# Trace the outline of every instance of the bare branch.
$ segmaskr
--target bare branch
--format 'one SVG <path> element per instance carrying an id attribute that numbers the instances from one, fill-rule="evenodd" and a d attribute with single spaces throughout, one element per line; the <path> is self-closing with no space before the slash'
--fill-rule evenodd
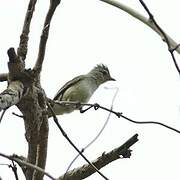
<path id="1" fill-rule="evenodd" d="M 28 167 L 23 164 L 18 163 L 18 164 L 20 167 L 24 175 L 25 176 L 26 176 L 26 172 Z M 27 162 L 27 159 L 23 156 L 17 156 L 16 154 L 16 157 L 20 160 L 24 162 Z"/>
<path id="2" fill-rule="evenodd" d="M 124 11 L 135 18 L 139 20 L 148 26 L 161 36 L 162 40 L 164 40 L 164 36 L 162 34 L 152 21 L 149 20 L 149 18 L 147 18 L 138 12 L 131 8 L 115 0 L 99 0 L 101 1 L 111 5 L 120 9 Z M 177 48 L 175 49 L 180 55 L 180 47 L 176 46 L 179 44 L 177 43 L 166 33 L 165 33 L 172 48 Z"/>
<path id="3" fill-rule="evenodd" d="M 43 90 L 40 86 L 40 84 L 32 83 L 25 94 L 21 100 L 17 105 L 17 106 L 22 113 L 22 116 L 24 120 L 25 130 L 25 136 L 28 143 L 28 145 L 27 162 L 28 162 L 42 168 L 43 169 L 45 169 L 47 151 L 48 131 L 48 123 L 47 114 L 45 113 L 46 109 L 46 99 L 44 99 L 45 95 L 44 91 Z M 26 179 L 29 180 L 33 179 L 34 180 L 39 180 L 43 179 L 43 174 L 38 172 L 33 169 L 27 169 L 25 173 Z"/>
<path id="4" fill-rule="evenodd" d="M 22 115 L 20 115 L 14 112 L 12 112 L 12 114 L 20 118 L 24 118 L 24 116 Z"/>
<path id="5" fill-rule="evenodd" d="M 4 109 L 0 117 L 0 124 L 2 120 L 7 109 Z"/>
<path id="6" fill-rule="evenodd" d="M 13 49 L 15 48 L 9 48 L 7 52 L 7 53 L 9 57 L 8 67 L 9 71 L 9 80 L 11 81 L 15 80 L 19 80 L 19 76 L 20 77 L 22 72 L 24 71 L 25 67 L 25 66 L 24 62 L 20 60 L 16 54 L 15 50 Z"/>
<path id="7" fill-rule="evenodd" d="M 22 33 L 20 37 L 20 41 L 19 46 L 17 50 L 17 54 L 19 59 L 24 60 L 25 60 L 27 53 L 28 47 L 27 49 L 28 45 L 28 41 L 29 37 L 28 38 L 31 21 L 35 7 L 36 3 L 37 0 L 30 0 L 28 6 L 24 22 Z"/>
<path id="8" fill-rule="evenodd" d="M 0 82 L 7 81 L 8 79 L 8 73 L 4 73 L 0 74 Z"/>
<path id="9" fill-rule="evenodd" d="M 17 170 L 17 168 L 13 160 L 12 161 L 12 165 L 10 165 L 10 167 L 12 170 L 14 174 L 16 180 L 19 180 Z"/>
<path id="10" fill-rule="evenodd" d="M 49 9 L 47 14 L 46 17 L 44 24 L 44 25 L 41 36 L 39 47 L 38 57 L 36 63 L 34 67 L 34 70 L 40 72 L 42 68 L 42 66 L 44 59 L 46 47 L 46 45 L 49 33 L 50 25 L 51 21 L 55 11 L 61 0 L 51 0 L 50 3 Z"/>
<path id="11" fill-rule="evenodd" d="M 67 135 L 65 131 L 63 129 L 59 123 L 57 118 L 50 104 L 48 103 L 50 102 L 47 102 L 48 108 L 49 108 L 52 115 L 55 123 L 61 132 L 62 134 L 71 145 L 80 155 L 91 167 L 96 172 L 102 177 L 107 180 L 109 179 L 104 175 L 104 174 L 99 171 L 97 167 L 88 160 L 85 155 L 83 155 L 82 151 L 80 151 L 77 147 L 71 140 Z"/>
<path id="12" fill-rule="evenodd" d="M 8 159 L 16 162 L 21 165 L 25 166 L 29 168 L 34 169 L 42 173 L 48 177 L 53 180 L 58 180 L 52 176 L 48 173 L 46 172 L 41 168 L 37 166 L 22 160 L 16 155 L 11 155 L 13 156 L 6 155 L 2 153 L 0 153 L 0 157 L 1 156 Z"/>
<path id="13" fill-rule="evenodd" d="M 82 153 L 85 152 L 86 149 L 88 148 L 97 140 L 104 130 L 108 123 L 111 115 L 111 113 L 110 111 L 105 122 L 100 130 L 96 136 L 83 148 L 81 150 Z M 114 89 L 116 90 L 114 96 L 113 96 L 110 109 L 112 110 L 113 109 L 113 105 L 117 95 L 119 91 L 119 88 L 107 88 L 106 86 L 106 89 Z M 67 173 L 72 165 L 80 155 L 81 154 L 77 154 L 76 156 L 72 161 L 68 167 L 66 171 Z"/>
<path id="14" fill-rule="evenodd" d="M 103 168 L 105 166 L 113 161 L 114 161 L 120 158 L 130 158 L 131 152 L 131 150 L 129 150 L 130 147 L 138 141 L 138 135 L 136 134 L 133 136 L 122 145 L 120 147 L 116 148 L 111 151 L 107 153 L 103 153 L 102 155 L 92 162 L 92 164 L 93 164 L 99 169 Z M 83 179 L 91 175 L 96 172 L 89 164 L 86 164 L 82 166 L 74 169 L 66 173 L 66 174 L 59 177 L 58 180 L 76 180 Z"/>
<path id="15" fill-rule="evenodd" d="M 23 94 L 24 88 L 24 86 L 22 82 L 18 81 L 12 81 L 8 86 L 6 90 L 3 91 L 0 95 L 0 111 L 18 103 L 20 100 Z"/>
<path id="16" fill-rule="evenodd" d="M 176 132 L 176 133 L 180 134 L 180 130 L 178 130 L 172 127 L 160 122 L 156 121 L 136 121 L 123 115 L 123 113 L 122 112 L 118 112 L 107 108 L 100 105 L 96 103 L 94 104 L 86 104 L 80 103 L 81 106 L 88 106 L 88 108 L 82 111 L 80 110 L 81 113 L 83 113 L 87 111 L 88 110 L 93 107 L 96 110 L 100 109 L 99 108 L 109 112 L 111 112 L 117 116 L 119 118 L 121 117 L 129 121 L 130 122 L 137 124 L 154 124 L 159 125 L 171 130 Z M 79 106 L 79 103 L 78 104 Z"/>
<path id="17" fill-rule="evenodd" d="M 12 164 L 9 164 L 1 163 L 0 166 L 4 165 L 2 166 L 8 166 L 10 169 L 11 167 L 11 169 L 13 172 L 16 180 L 19 180 L 17 172 L 17 168 L 14 162 L 12 160 Z M 0 176 L 0 180 L 3 180 L 1 178 Z"/>
<path id="18" fill-rule="evenodd" d="M 96 109 L 94 110 L 102 109 L 106 111 L 110 112 L 117 116 L 119 118 L 121 117 L 129 121 L 130 122 L 137 124 L 154 124 L 162 126 L 175 132 L 179 134 L 180 134 L 180 130 L 178 130 L 172 127 L 160 122 L 156 121 L 136 121 L 132 119 L 125 116 L 122 112 L 118 112 L 107 108 L 96 103 L 95 104 L 85 103 L 76 102 L 70 101 L 57 101 L 57 100 L 55 101 L 48 99 L 49 102 L 52 103 L 58 104 L 63 106 L 70 105 L 68 104 L 73 105 L 77 107 L 87 106 L 87 108 L 85 109 L 80 109 L 80 112 L 83 113 L 87 111 L 92 108 Z"/>
<path id="19" fill-rule="evenodd" d="M 153 23 L 162 35 L 162 36 L 168 47 L 168 51 L 169 51 L 173 60 L 175 66 L 180 76 L 180 69 L 176 61 L 174 54 L 173 55 L 174 50 L 178 49 L 179 45 L 176 45 L 178 46 L 172 48 L 169 40 L 166 34 L 162 28 L 160 27 L 154 18 L 154 17 L 147 6 L 146 5 L 143 1 L 144 0 L 139 0 L 141 4 L 144 8 L 148 14 L 149 16 L 150 21 L 153 22 Z"/>
<path id="20" fill-rule="evenodd" d="M 171 49 L 172 51 L 172 52 L 177 50 L 180 46 L 180 45 L 179 43 L 176 47 Z"/>
<path id="21" fill-rule="evenodd" d="M 9 48 L 8 52 L 9 60 L 8 65 L 9 71 L 8 80 L 10 81 L 8 86 L 6 90 L 3 91 L 0 95 L 0 112 L 2 109 L 6 109 L 9 107 L 18 103 L 22 97 L 23 96 L 24 88 L 23 80 L 22 79 L 24 75 L 24 69 L 25 65 L 17 56 L 15 52 L 14 48 Z"/>

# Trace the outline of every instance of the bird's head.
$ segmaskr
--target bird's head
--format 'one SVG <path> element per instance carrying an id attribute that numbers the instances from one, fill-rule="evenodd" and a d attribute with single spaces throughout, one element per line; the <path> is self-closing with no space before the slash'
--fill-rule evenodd
<path id="1" fill-rule="evenodd" d="M 108 67 L 103 64 L 99 64 L 93 68 L 90 72 L 90 75 L 91 73 L 99 84 L 100 84 L 104 83 L 108 81 L 115 81 L 115 79 L 111 77 Z"/>

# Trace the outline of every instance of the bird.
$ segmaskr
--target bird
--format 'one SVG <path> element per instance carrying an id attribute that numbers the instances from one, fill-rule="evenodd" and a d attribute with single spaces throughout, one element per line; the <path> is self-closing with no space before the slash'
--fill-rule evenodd
<path id="1" fill-rule="evenodd" d="M 76 77 L 64 84 L 56 94 L 53 99 L 53 102 L 60 102 L 64 101 L 68 102 L 87 103 L 93 94 L 97 89 L 100 85 L 108 81 L 115 81 L 115 79 L 111 77 L 109 70 L 107 66 L 103 64 L 98 64 L 90 71 L 86 74 L 82 75 L 80 75 Z M 70 113 L 75 110 L 82 108 L 82 107 L 75 106 L 74 104 L 66 104 L 52 103 L 52 108 L 56 116 L 57 115 L 61 115 L 66 113 Z M 48 117 L 52 116 L 50 109 L 48 112 Z"/>

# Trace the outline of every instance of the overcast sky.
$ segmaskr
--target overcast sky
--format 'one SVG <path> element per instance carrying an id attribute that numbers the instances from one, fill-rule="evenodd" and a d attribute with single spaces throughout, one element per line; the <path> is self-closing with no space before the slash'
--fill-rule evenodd
<path id="1" fill-rule="evenodd" d="M 122 112 L 125 115 L 137 121 L 159 121 L 180 130 L 180 88 L 179 77 L 165 43 L 163 43 L 159 36 L 149 28 L 137 20 L 120 10 L 97 0 L 62 0 L 62 2 L 56 11 L 51 26 L 43 68 L 42 77 L 42 86 L 45 90 L 48 97 L 52 98 L 54 95 L 63 84 L 75 76 L 86 73 L 98 63 L 103 63 L 107 65 L 112 75 L 117 81 L 104 84 L 98 89 L 90 100 L 93 103 L 97 103 L 110 108 L 115 89 L 106 89 L 103 87 L 116 88 L 120 88 L 114 104 L 114 110 Z M 138 125 L 128 122 L 122 118 L 119 119 L 112 114 L 105 129 L 97 141 L 90 147 L 86 150 L 85 154 L 89 160 L 95 159 L 105 151 L 107 152 L 122 144 L 135 133 L 139 133 L 139 142 L 132 147 L 132 157 L 129 159 L 121 159 L 112 163 L 101 170 L 109 179 L 114 180 L 120 179 L 135 180 L 133 179 L 144 180 L 160 179 L 167 180 L 171 179 L 179 180 L 180 144 L 180 135 L 172 131 L 157 125 Z M 6 0 L 1 2 L 0 11 L 1 32 L 0 35 L 0 59 L 1 61 L 0 72 L 7 72 L 7 48 L 13 47 L 17 48 L 28 1 L 18 0 L 14 1 L 10 0 Z M 102 127 L 109 113 L 100 110 L 96 111 L 91 110 L 82 115 L 78 111 L 67 115 L 59 116 L 59 120 L 69 136 L 77 145 L 81 149 L 93 139 Z M 5 115 L 0 126 L 0 153 L 26 155 L 27 149 L 27 144 L 24 137 L 24 127 L 23 120 L 12 115 L 12 112 L 20 113 L 16 107 L 11 107 Z M 48 172 L 56 177 L 64 173 L 72 160 L 77 154 L 60 133 L 52 121 L 50 121 L 50 127 L 48 157 L 46 169 Z M 180 42 L 179 10 L 180 4 L 178 0 L 171 0 L 164 1 L 148 0 L 145 1 L 160 25 L 176 42 Z M 31 27 L 28 55 L 26 61 L 27 68 L 32 68 L 37 57 L 39 39 L 45 15 L 47 11 L 49 0 L 37 1 L 36 9 Z M 146 16 L 146 13 L 137 0 L 118 0 L 135 9 Z M 0 176 L 5 180 L 9 180 L 14 178 L 13 174 L 7 166 L 0 166 Z M 73 164 L 72 168 L 86 163 L 79 157 L 77 161 Z M 103 179 L 97 174 L 91 176 L 87 179 L 92 180 Z M 6 83 L 1 83 L 0 90 L 6 89 Z M 10 162 L 0 157 L 0 163 L 10 163 Z M 179 54 L 175 53 L 178 62 L 180 60 Z M 23 178 L 20 168 L 18 170 L 22 180 Z"/>

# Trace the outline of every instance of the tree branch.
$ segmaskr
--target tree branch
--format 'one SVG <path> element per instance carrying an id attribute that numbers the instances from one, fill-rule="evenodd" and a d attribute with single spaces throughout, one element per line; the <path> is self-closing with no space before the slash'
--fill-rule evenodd
<path id="1" fill-rule="evenodd" d="M 0 82 L 7 81 L 8 79 L 8 73 L 4 73 L 0 74 Z"/>
<path id="2" fill-rule="evenodd" d="M 20 77 L 22 77 L 22 73 L 24 72 L 25 68 L 25 63 L 18 58 L 18 56 L 17 56 L 15 51 L 14 48 L 9 48 L 7 52 L 9 59 L 8 65 L 9 73 L 9 77 L 8 77 L 10 81 L 16 80 L 20 80 Z"/>
<path id="3" fill-rule="evenodd" d="M 124 11 L 135 18 L 139 20 L 148 26 L 156 32 L 162 39 L 164 42 L 164 36 L 162 34 L 153 22 L 138 12 L 131 8 L 127 6 L 122 3 L 118 2 L 115 0 L 99 0 L 101 1 L 111 5 L 120 9 Z M 175 49 L 180 55 L 180 46 L 178 46 L 178 42 L 177 44 L 167 33 L 165 33 L 166 37 L 167 37 L 170 44 L 173 50 L 175 47 Z"/>
<path id="4" fill-rule="evenodd" d="M 138 135 L 136 134 L 133 136 L 122 145 L 120 147 L 116 148 L 111 151 L 107 153 L 103 153 L 102 155 L 92 162 L 98 169 L 100 169 L 107 165 L 113 161 L 117 160 L 118 159 L 123 157 L 124 158 L 130 158 L 131 152 L 131 150 L 129 150 L 130 147 L 138 141 Z M 96 172 L 89 164 L 86 164 L 82 166 L 74 169 L 59 177 L 58 180 L 77 180 L 86 178 Z"/>
<path id="5" fill-rule="evenodd" d="M 167 36 L 163 29 L 160 27 L 154 18 L 153 14 L 152 14 L 146 5 L 143 1 L 144 0 L 139 0 L 141 4 L 144 8 L 145 9 L 149 16 L 149 19 L 152 23 L 153 21 L 153 23 L 162 35 L 162 36 L 168 47 L 168 51 L 169 51 L 173 60 L 175 66 L 180 76 L 180 69 L 174 55 L 174 50 L 175 50 L 179 47 L 179 43 L 176 47 L 171 47 L 171 45 Z"/>
<path id="6" fill-rule="evenodd" d="M 20 60 L 19 59 L 16 54 L 14 48 L 9 48 L 8 52 L 9 60 L 8 65 L 9 71 L 8 80 L 10 81 L 8 86 L 6 90 L 3 91 L 0 95 L 0 111 L 18 103 L 20 100 L 23 94 L 24 90 L 24 84 L 20 81 L 22 74 L 24 70 L 24 63 Z"/>
<path id="7" fill-rule="evenodd" d="M 18 81 L 12 81 L 8 86 L 6 90 L 3 91 L 0 95 L 0 112 L 3 109 L 9 108 L 9 107 L 18 103 L 22 97 L 24 89 L 24 86 L 22 82 Z"/>
<path id="8" fill-rule="evenodd" d="M 38 56 L 35 66 L 34 65 L 34 70 L 39 72 L 41 71 L 44 58 L 45 54 L 46 46 L 49 33 L 50 25 L 53 15 L 55 11 L 61 0 L 51 0 L 50 3 L 49 9 L 45 19 L 44 25 L 41 36 L 40 40 Z"/>
<path id="9" fill-rule="evenodd" d="M 12 161 L 12 165 L 9 166 L 12 170 L 14 174 L 16 180 L 20 180 L 19 179 L 17 171 L 17 168 L 14 162 L 15 161 Z"/>
<path id="10" fill-rule="evenodd" d="M 41 168 L 37 166 L 22 160 L 21 161 L 21 157 L 20 159 L 17 155 L 11 155 L 13 156 L 6 155 L 2 153 L 0 153 L 0 157 L 1 156 L 8 159 L 16 162 L 21 166 L 25 166 L 29 168 L 34 169 L 41 172 L 42 173 L 48 177 L 53 180 L 58 180 L 52 176 L 48 173 L 46 172 Z"/>
<path id="11" fill-rule="evenodd" d="M 50 110 L 51 113 L 54 121 L 58 128 L 62 134 L 70 144 L 80 155 L 94 170 L 95 171 L 102 177 L 107 180 L 109 179 L 104 175 L 104 174 L 100 172 L 96 166 L 90 162 L 82 152 L 83 151 L 80 151 L 77 147 L 67 135 L 66 133 L 59 123 L 57 118 L 49 102 L 48 103 L 48 98 L 47 100 L 47 105 Z"/>
<path id="12" fill-rule="evenodd" d="M 56 99 L 56 101 L 49 99 L 48 98 L 49 103 L 54 104 L 52 103 L 58 104 L 62 106 L 71 105 L 73 105 L 77 107 L 83 107 L 87 106 L 87 108 L 85 109 L 80 108 L 80 113 L 83 113 L 87 111 L 92 108 L 96 109 L 94 110 L 102 109 L 106 111 L 110 112 L 117 116 L 119 118 L 121 117 L 129 121 L 130 122 L 137 124 L 154 124 L 159 125 L 166 128 L 171 130 L 179 134 L 180 134 L 180 130 L 174 128 L 163 123 L 156 121 L 136 121 L 122 114 L 124 113 L 116 111 L 115 111 L 111 109 L 109 109 L 96 103 L 94 104 L 87 103 L 83 103 L 71 101 L 57 101 Z"/>
<path id="13" fill-rule="evenodd" d="M 28 150 L 27 161 L 30 163 L 38 166 L 45 169 L 47 150 L 48 129 L 47 119 L 47 115 L 45 115 L 42 103 L 42 98 L 39 97 L 39 94 L 44 92 L 40 87 L 36 87 L 34 86 L 29 88 L 28 94 L 24 97 L 22 99 L 18 105 L 17 105 L 21 112 L 22 112 L 24 119 L 25 128 L 26 134 L 25 132 L 26 139 L 28 143 Z M 43 175 L 42 173 L 38 173 L 33 169 L 27 169 L 26 174 L 26 179 L 29 180 L 36 180 L 36 177 L 42 177 L 37 180 L 41 180 Z"/>
<path id="14" fill-rule="evenodd" d="M 25 60 L 27 54 L 28 48 L 28 41 L 29 37 L 28 37 L 30 30 L 29 31 L 30 27 L 31 21 L 33 14 L 33 13 L 35 9 L 36 1 L 38 0 L 30 0 L 28 6 L 24 22 L 22 33 L 20 37 L 20 41 L 19 46 L 17 50 L 17 54 L 19 59 L 24 60 Z"/>
<path id="15" fill-rule="evenodd" d="M 103 125 L 99 132 L 95 136 L 90 142 L 81 149 L 81 152 L 85 152 L 86 149 L 90 147 L 94 142 L 95 144 L 95 142 L 100 136 L 103 132 L 108 123 L 111 116 L 111 112 L 110 111 L 106 119 L 106 120 Z M 116 91 L 115 92 L 113 96 L 111 104 L 110 109 L 113 110 L 113 105 L 117 95 L 119 91 L 119 88 L 115 87 L 117 88 L 112 88 Z M 73 160 L 72 160 L 67 169 L 66 172 L 68 172 L 72 165 L 77 159 L 80 155 L 81 154 L 77 154 Z M 109 89 L 108 87 L 107 89 Z"/>
<path id="16" fill-rule="evenodd" d="M 4 92 L 0 94 L 0 110 L 11 106 L 12 105 L 16 104 L 18 108 L 19 108 L 23 115 L 26 133 L 25 133 L 28 144 L 28 150 L 27 161 L 32 164 L 37 165 L 44 169 L 45 169 L 47 151 L 48 129 L 47 115 L 43 115 L 46 108 L 46 103 L 42 106 L 42 102 L 39 101 L 39 93 L 45 94 L 40 85 L 39 76 L 38 71 L 28 70 L 25 69 L 25 61 L 27 53 L 28 43 L 30 28 L 31 21 L 37 0 L 30 0 L 28 7 L 20 40 L 19 48 L 17 50 L 17 56 L 14 48 L 10 48 L 8 51 L 9 60 L 8 64 L 9 72 L 8 76 L 9 86 Z M 41 38 L 40 45 L 39 60 L 43 61 L 45 52 L 45 48 L 49 30 L 49 24 L 57 5 L 60 0 L 51 0 L 49 13 L 47 15 L 46 19 L 45 24 Z M 43 179 L 43 173 L 35 170 L 32 168 L 27 168 L 26 172 L 24 171 L 27 180 L 39 180 Z M 4 75 L 1 79 L 4 80 Z M 42 68 L 42 63 L 40 68 Z M 46 102 L 46 100 L 43 101 Z"/>

